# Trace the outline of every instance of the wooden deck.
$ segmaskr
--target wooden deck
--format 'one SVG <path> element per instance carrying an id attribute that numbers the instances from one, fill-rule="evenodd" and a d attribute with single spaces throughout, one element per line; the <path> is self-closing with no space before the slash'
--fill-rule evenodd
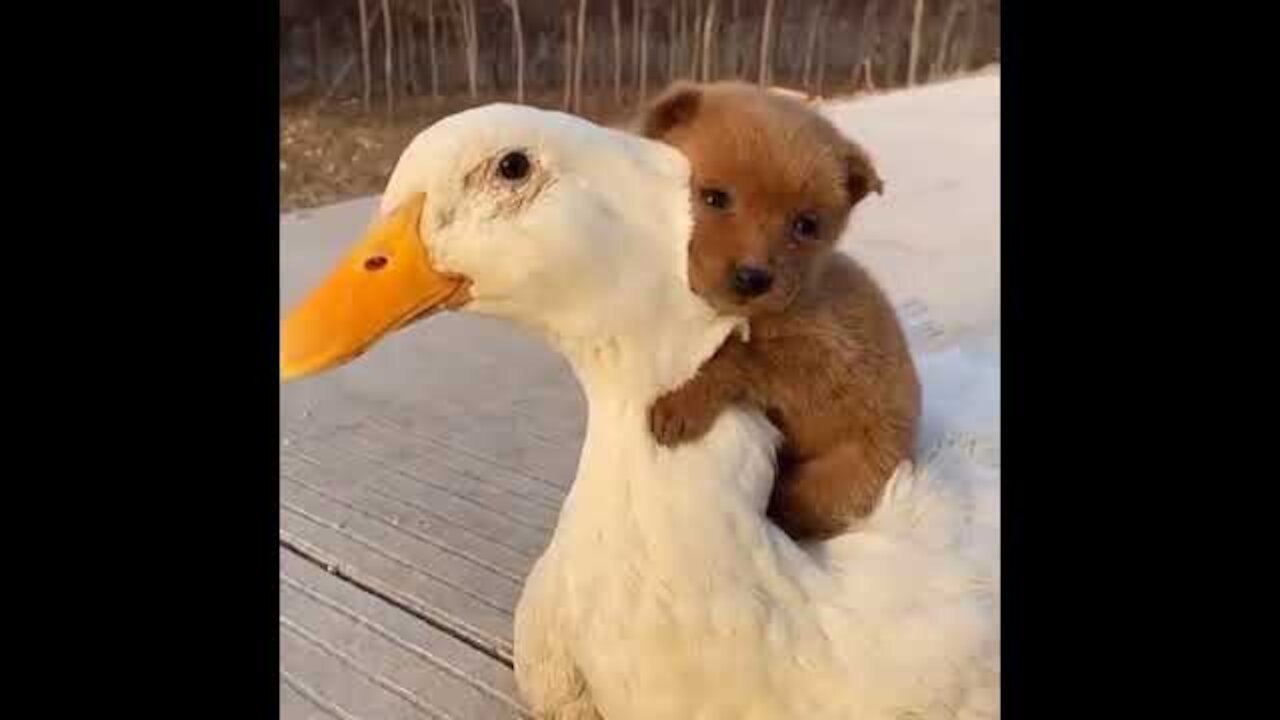
<path id="1" fill-rule="evenodd" d="M 583 429 L 584 401 L 564 362 L 537 342 L 502 324 L 472 317 L 442 316 L 389 339 L 349 368 L 282 387 L 280 467 L 280 713 L 286 719 L 318 718 L 487 720 L 522 716 L 511 671 L 513 610 L 524 576 L 550 536 L 563 495 L 573 476 Z M 869 203 L 853 249 L 870 264 L 899 303 L 917 341 L 933 344 L 971 324 L 998 331 L 998 76 L 965 93 L 943 87 L 919 92 L 914 106 L 905 98 L 871 102 L 846 124 L 873 150 L 890 185 L 885 201 Z M 374 205 L 369 199 L 281 217 L 282 306 L 289 306 L 314 284 L 365 225 Z M 925 147 L 933 150 L 927 163 L 918 157 Z"/>

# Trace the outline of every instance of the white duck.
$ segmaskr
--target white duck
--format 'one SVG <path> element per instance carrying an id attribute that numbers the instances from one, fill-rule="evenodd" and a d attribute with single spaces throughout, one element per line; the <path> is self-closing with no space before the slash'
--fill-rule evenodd
<path id="1" fill-rule="evenodd" d="M 675 150 L 558 113 L 496 104 L 447 117 L 419 135 L 402 155 L 383 197 L 380 218 L 346 260 L 284 323 L 281 378 L 299 377 L 348 361 L 388 332 L 442 308 L 500 316 L 536 330 L 569 360 L 589 400 L 588 425 L 577 474 L 549 545 L 529 575 L 515 617 L 516 680 L 537 717 L 622 720 L 791 718 L 856 720 L 999 717 L 998 464 L 985 464 L 949 435 L 958 419 L 973 436 L 994 438 L 996 364 L 955 357 L 921 358 L 927 399 L 962 389 L 975 396 L 930 408 L 922 467 L 900 469 L 877 512 L 855 531 L 823 543 L 800 547 L 764 518 L 778 434 L 760 414 L 744 409 L 725 413 L 704 440 L 670 451 L 652 442 L 645 411 L 658 395 L 688 379 L 735 327 L 690 292 L 685 279 L 690 226 L 689 164 Z"/>

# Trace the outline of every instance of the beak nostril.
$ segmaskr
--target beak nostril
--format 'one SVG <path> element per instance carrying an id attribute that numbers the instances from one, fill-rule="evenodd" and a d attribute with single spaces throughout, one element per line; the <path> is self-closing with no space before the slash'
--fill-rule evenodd
<path id="1" fill-rule="evenodd" d="M 371 272 L 380 270 L 386 266 L 388 262 L 387 257 L 379 255 L 368 258 L 364 262 L 364 267 L 366 270 Z"/>

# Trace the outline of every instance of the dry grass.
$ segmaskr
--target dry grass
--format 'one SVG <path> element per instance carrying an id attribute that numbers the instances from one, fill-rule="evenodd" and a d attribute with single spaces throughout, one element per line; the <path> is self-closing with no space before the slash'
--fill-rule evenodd
<path id="1" fill-rule="evenodd" d="M 282 212 L 314 207 L 380 192 L 404 147 L 421 130 L 440 118 L 473 106 L 493 102 L 511 102 L 510 96 L 482 97 L 474 101 L 464 94 L 439 99 L 415 98 L 402 101 L 392 122 L 387 121 L 384 107 L 376 103 L 371 115 L 363 114 L 358 100 L 329 104 L 317 111 L 305 105 L 282 106 L 280 122 L 280 174 L 279 199 Z M 622 117 L 631 108 L 614 104 L 612 93 L 584 98 L 584 115 L 596 121 L 610 122 Z M 562 97 L 557 92 L 528 97 L 528 104 L 559 110 Z"/>

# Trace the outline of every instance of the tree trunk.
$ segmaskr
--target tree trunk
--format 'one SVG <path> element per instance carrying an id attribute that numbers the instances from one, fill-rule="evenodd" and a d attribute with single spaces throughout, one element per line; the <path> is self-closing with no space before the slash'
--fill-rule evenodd
<path id="1" fill-rule="evenodd" d="M 771 52 L 772 24 L 776 0 L 766 0 L 762 23 L 760 46 L 758 74 L 758 85 L 764 88 L 771 80 L 771 67 L 772 61 Z"/>
<path id="2" fill-rule="evenodd" d="M 516 70 L 516 103 L 524 103 L 524 77 L 525 69 L 523 28 L 519 0 L 507 0 L 512 10 L 513 33 Z"/>
<path id="3" fill-rule="evenodd" d="M 979 0 L 970 0 L 967 10 L 969 15 L 967 36 L 961 69 L 969 71 L 974 69 L 980 18 L 980 5 Z"/>
<path id="4" fill-rule="evenodd" d="M 622 99 L 622 56 L 623 48 L 620 0 L 612 0 L 611 11 L 611 19 L 614 41 L 614 53 L 613 76 L 615 104 L 621 107 Z"/>
<path id="5" fill-rule="evenodd" d="M 857 36 L 858 40 L 854 54 L 851 72 L 851 87 L 856 91 L 865 68 L 864 60 L 869 57 L 874 48 L 876 28 L 878 27 L 876 11 L 880 0 L 869 0 L 864 6 Z"/>
<path id="6" fill-rule="evenodd" d="M 822 4 L 814 4 L 811 9 L 808 25 L 807 41 L 804 52 L 802 68 L 802 87 L 809 91 L 813 77 L 813 66 L 817 43 L 818 25 L 821 18 Z"/>
<path id="7" fill-rule="evenodd" d="M 471 99 L 475 100 L 478 96 L 478 39 L 476 27 L 474 0 L 458 0 L 457 4 L 459 15 L 461 38 L 467 71 L 469 92 Z"/>
<path id="8" fill-rule="evenodd" d="M 362 111 L 367 114 L 371 111 L 371 91 L 372 75 L 369 51 L 369 26 L 366 0 L 357 0 L 359 9 L 362 77 Z"/>
<path id="9" fill-rule="evenodd" d="M 930 70 L 929 76 L 931 80 L 939 77 L 947 72 L 946 63 L 947 56 L 953 30 L 961 8 L 960 0 L 953 0 L 947 11 L 934 61 Z"/>
<path id="10" fill-rule="evenodd" d="M 825 71 L 827 64 L 827 50 L 826 39 L 828 32 L 828 27 L 825 19 L 828 14 L 828 1 L 824 0 L 821 15 L 823 16 L 819 23 L 817 57 L 817 65 L 815 87 L 811 94 L 819 97 L 823 95 L 824 89 Z"/>
<path id="11" fill-rule="evenodd" d="M 437 101 L 439 97 L 439 86 L 438 59 L 436 49 L 436 31 L 434 5 L 434 0 L 428 0 L 427 19 L 428 51 L 431 77 L 432 99 Z"/>
<path id="12" fill-rule="evenodd" d="M 710 82 L 712 78 L 712 65 L 714 42 L 715 37 L 713 33 L 716 21 L 717 0 L 709 0 L 704 19 L 703 29 L 701 78 L 703 82 Z"/>
<path id="13" fill-rule="evenodd" d="M 475 0 L 467 0 L 468 13 L 467 18 L 468 64 L 469 62 L 470 92 L 471 98 L 478 98 L 479 50 Z"/>
<path id="14" fill-rule="evenodd" d="M 699 72 L 701 57 L 700 47 L 702 38 L 703 22 L 703 9 L 699 0 L 692 0 L 693 8 L 689 35 L 690 79 L 697 81 L 699 77 Z"/>
<path id="15" fill-rule="evenodd" d="M 924 0 L 915 0 L 914 4 L 910 42 L 907 86 L 914 86 L 916 82 L 920 51 L 921 29 L 924 13 Z"/>
<path id="16" fill-rule="evenodd" d="M 674 81 L 675 77 L 677 58 L 678 32 L 676 6 L 673 3 L 667 6 L 668 28 L 668 36 L 667 47 L 668 51 L 667 82 L 670 83 Z"/>
<path id="17" fill-rule="evenodd" d="M 323 39 L 323 28 L 321 18 L 317 17 L 312 21 L 313 66 L 315 87 L 318 94 L 324 86 L 326 81 L 325 70 L 325 57 Z"/>
<path id="18" fill-rule="evenodd" d="M 563 74 L 564 82 L 564 89 L 562 105 L 562 109 L 567 112 L 571 109 L 572 97 L 572 74 L 574 51 L 573 26 L 573 13 L 570 9 L 563 12 L 564 38 Z"/>
<path id="19" fill-rule="evenodd" d="M 910 42 L 909 28 L 905 39 L 902 34 L 905 26 L 911 19 L 911 11 L 914 7 L 914 1 L 910 4 L 903 2 L 898 6 L 886 31 L 882 30 L 881 34 L 887 44 L 887 49 L 883 56 L 884 68 L 882 75 L 885 87 L 894 87 L 905 80 L 902 73 L 903 47 Z"/>
<path id="20" fill-rule="evenodd" d="M 582 81 L 586 43 L 586 38 L 585 34 L 588 4 L 586 0 L 579 0 L 577 23 L 577 30 L 573 85 L 573 112 L 581 114 L 583 85 Z"/>
<path id="21" fill-rule="evenodd" d="M 639 96 L 639 82 L 640 68 L 642 20 L 641 14 L 642 0 L 632 0 L 631 47 L 631 54 L 630 63 L 632 70 L 630 80 L 637 90 Z"/>
<path id="22" fill-rule="evenodd" d="M 393 77 L 394 59 L 393 25 L 389 7 L 389 0 L 381 0 L 383 18 L 384 40 L 384 83 L 386 95 L 387 119 L 389 123 L 394 117 L 394 105 L 395 89 Z"/>
<path id="23" fill-rule="evenodd" d="M 421 95 L 421 88 L 419 82 L 419 66 L 417 56 L 417 39 L 415 31 L 416 23 L 415 18 L 406 18 L 405 26 L 405 39 L 407 47 L 409 89 L 412 95 L 417 96 Z"/>
<path id="24" fill-rule="evenodd" d="M 409 85 L 410 76 L 408 54 L 407 29 L 410 23 L 410 17 L 406 14 L 395 26 L 396 41 L 395 58 L 395 74 L 398 85 L 397 91 L 403 98 L 412 95 Z"/>
<path id="25" fill-rule="evenodd" d="M 729 42 L 725 44 L 729 51 L 729 64 L 728 73 L 730 77 L 739 78 L 744 74 L 744 64 L 742 60 L 741 48 L 746 44 L 742 35 L 740 0 L 733 0 L 732 7 L 732 18 L 727 38 Z"/>
<path id="26" fill-rule="evenodd" d="M 673 41 L 675 46 L 675 77 L 681 77 L 683 70 L 683 54 L 685 45 L 686 25 L 685 4 L 686 0 L 673 0 L 669 11 L 674 14 L 677 24 L 677 30 Z"/>
<path id="27" fill-rule="evenodd" d="M 644 1 L 641 20 L 640 45 L 639 78 L 638 104 L 643 104 L 647 97 L 648 44 L 649 31 L 651 14 L 649 5 L 643 0 L 635 0 L 639 3 Z"/>

